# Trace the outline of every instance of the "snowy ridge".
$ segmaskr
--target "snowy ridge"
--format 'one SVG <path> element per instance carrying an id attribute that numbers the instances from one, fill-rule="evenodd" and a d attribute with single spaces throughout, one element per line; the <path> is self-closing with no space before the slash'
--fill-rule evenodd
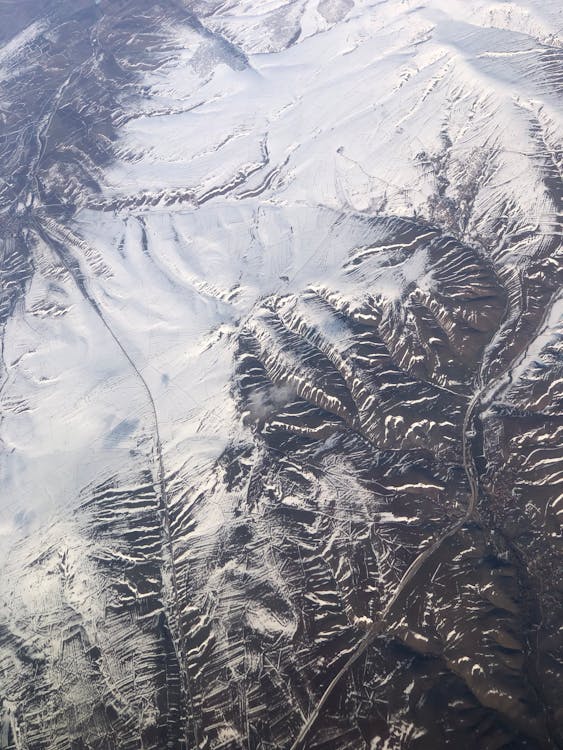
<path id="1" fill-rule="evenodd" d="M 322 0 L 129 3 L 58 2 L 39 9 L 5 0 L 6 31 L 0 53 L 0 211 L 1 455 L 0 520 L 0 749 L 7 750 L 182 748 L 234 750 L 476 747 L 553 748 L 563 741 L 560 700 L 562 475 L 561 352 L 561 12 L 556 2 Z"/>

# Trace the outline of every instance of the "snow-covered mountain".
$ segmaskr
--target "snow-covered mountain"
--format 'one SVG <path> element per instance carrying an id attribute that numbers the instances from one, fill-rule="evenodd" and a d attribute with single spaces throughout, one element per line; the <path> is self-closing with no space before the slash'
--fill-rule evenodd
<path id="1" fill-rule="evenodd" d="M 24 750 L 175 748 L 237 750 L 396 750 L 556 748 L 562 745 L 563 573 L 562 141 L 563 11 L 556 0 L 261 0 L 4 0 L 0 5 L 0 431 L 0 748 Z"/>

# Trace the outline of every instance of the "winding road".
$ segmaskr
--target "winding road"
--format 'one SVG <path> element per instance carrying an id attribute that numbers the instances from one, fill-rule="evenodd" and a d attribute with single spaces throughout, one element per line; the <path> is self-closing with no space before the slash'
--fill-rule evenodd
<path id="1" fill-rule="evenodd" d="M 398 585 L 383 611 L 379 619 L 373 623 L 355 650 L 329 684 L 295 740 L 289 750 L 300 750 L 320 715 L 325 705 L 340 682 L 373 642 L 388 626 L 388 620 L 397 601 L 405 589 L 422 567 L 443 545 L 445 541 L 453 536 L 467 523 L 472 519 L 475 513 L 479 491 L 478 477 L 468 438 L 468 433 L 474 414 L 474 410 L 480 399 L 482 393 L 480 389 L 474 395 L 468 405 L 463 422 L 463 456 L 464 466 L 470 489 L 469 501 L 465 514 L 428 547 L 417 556 L 404 573 Z"/>
<path id="2" fill-rule="evenodd" d="M 50 244 L 69 273 L 85 299 L 95 312 L 119 348 L 145 392 L 150 406 L 154 428 L 155 452 L 155 488 L 157 493 L 163 541 L 170 577 L 169 593 L 171 609 L 174 613 L 175 634 L 184 692 L 189 706 L 192 702 L 186 663 L 187 646 L 181 624 L 182 605 L 178 586 L 170 520 L 170 510 L 157 409 L 148 384 L 108 321 L 99 305 L 89 292 L 80 271 L 80 259 L 75 257 L 72 248 L 81 249 L 81 241 L 67 229 L 41 213 L 38 172 L 44 153 L 51 124 L 65 94 L 78 72 L 89 62 L 89 57 L 65 79 L 53 98 L 50 112 L 45 114 L 42 125 L 37 134 L 37 151 L 31 165 L 27 187 L 32 200 L 28 201 L 30 223 L 44 240 Z M 476 388 L 467 405 L 462 426 L 462 460 L 468 484 L 468 498 L 465 512 L 411 562 L 377 620 L 373 622 L 353 652 L 330 682 L 320 697 L 314 709 L 306 719 L 289 750 L 301 750 L 330 698 L 338 686 L 378 636 L 390 627 L 395 608 L 402 595 L 428 561 L 454 536 L 466 525 L 476 518 L 479 489 L 479 477 L 471 447 L 471 428 L 479 405 L 489 404 L 505 379 L 527 351 L 528 342 L 522 348 L 500 373 L 483 385 L 480 371 Z M 200 204 L 232 190 L 244 182 L 249 176 L 269 164 L 269 155 L 265 147 L 264 162 L 240 174 L 228 185 L 212 189 L 199 198 Z M 544 326 L 550 314 L 555 295 L 546 307 L 531 341 Z M 193 725 L 192 730 L 195 747 L 199 745 L 198 727 L 192 709 Z M 487 348 L 491 349 L 502 332 L 502 325 Z M 191 745 L 186 736 L 186 746 Z"/>
<path id="3" fill-rule="evenodd" d="M 526 342 L 502 371 L 487 383 L 483 384 L 481 369 L 478 375 L 478 386 L 467 406 L 462 427 L 462 449 L 463 463 L 469 487 L 469 496 L 466 510 L 463 516 L 417 556 L 406 570 L 393 594 L 381 614 L 379 619 L 373 623 L 356 648 L 329 684 L 304 724 L 289 750 L 304 750 L 304 743 L 318 720 L 324 707 L 341 681 L 379 635 L 390 625 L 389 620 L 395 605 L 406 588 L 412 581 L 423 566 L 444 544 L 468 523 L 476 518 L 477 504 L 479 493 L 479 476 L 472 453 L 470 432 L 476 408 L 481 403 L 490 403 L 503 381 L 526 354 L 530 342 Z M 541 332 L 550 316 L 553 305 L 559 295 L 559 291 L 555 291 L 552 296 L 530 340 L 533 341 Z M 504 332 L 501 325 L 486 349 L 494 347 L 496 340 Z"/>

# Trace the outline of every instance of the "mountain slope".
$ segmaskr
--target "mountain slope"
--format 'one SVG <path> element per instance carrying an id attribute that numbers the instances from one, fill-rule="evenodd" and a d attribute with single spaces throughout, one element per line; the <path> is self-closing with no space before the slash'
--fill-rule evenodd
<path id="1" fill-rule="evenodd" d="M 211 748 L 257 750 L 312 748 L 555 748 L 563 743 L 561 707 L 561 388 L 561 12 L 556 2 L 387 2 L 340 0 L 289 2 L 101 2 L 22 4 L 6 0 L 0 10 L 7 23 L 0 51 L 1 185 L 2 478 L 0 494 L 0 748 Z"/>

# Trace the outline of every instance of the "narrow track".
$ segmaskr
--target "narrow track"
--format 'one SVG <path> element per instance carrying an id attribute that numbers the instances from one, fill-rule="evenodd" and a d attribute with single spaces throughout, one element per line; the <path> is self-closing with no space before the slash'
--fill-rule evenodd
<path id="1" fill-rule="evenodd" d="M 304 750 L 304 743 L 329 699 L 340 682 L 373 642 L 390 624 L 388 620 L 396 603 L 405 589 L 422 567 L 443 545 L 445 541 L 452 537 L 476 517 L 477 503 L 479 495 L 479 486 L 478 473 L 471 449 L 469 433 L 477 405 L 482 402 L 490 403 L 505 379 L 526 354 L 530 344 L 544 328 L 549 317 L 554 303 L 561 293 L 557 291 L 552 295 L 530 340 L 512 359 L 496 377 L 483 385 L 481 370 L 478 376 L 478 386 L 470 400 L 464 418 L 462 430 L 462 451 L 464 468 L 469 486 L 469 498 L 465 514 L 428 547 L 419 554 L 405 572 L 391 598 L 382 612 L 379 619 L 373 623 L 354 651 L 329 684 L 320 698 L 315 708 L 302 727 L 299 734 L 288 750 Z M 496 332 L 501 333 L 502 329 Z"/>
<path id="2" fill-rule="evenodd" d="M 314 709 L 303 726 L 298 736 L 290 747 L 290 750 L 300 750 L 327 702 L 338 685 L 351 668 L 389 624 L 387 621 L 392 612 L 394 606 L 405 589 L 422 567 L 443 545 L 445 541 L 455 535 L 474 515 L 477 502 L 479 489 L 476 468 L 471 454 L 470 445 L 467 439 L 467 433 L 473 417 L 473 412 L 480 399 L 481 391 L 477 391 L 473 396 L 466 411 L 463 426 L 463 447 L 464 465 L 470 488 L 470 496 L 467 509 L 464 515 L 432 544 L 418 555 L 405 572 L 378 620 L 374 622 L 356 649 L 341 668 L 325 690 Z"/>
<path id="3" fill-rule="evenodd" d="M 171 607 L 175 617 L 176 642 L 179 653 L 176 654 L 180 667 L 180 675 L 183 689 L 191 708 L 194 704 L 187 669 L 187 651 L 184 634 L 181 625 L 181 607 L 178 580 L 172 540 L 170 516 L 170 505 L 166 485 L 166 478 L 158 415 L 154 398 L 146 380 L 105 317 L 97 302 L 90 294 L 76 268 L 72 267 L 60 246 L 61 242 L 72 243 L 72 235 L 66 227 L 61 227 L 62 233 L 54 231 L 55 221 L 42 222 L 36 217 L 32 217 L 32 223 L 37 233 L 53 250 L 73 280 L 83 297 L 94 311 L 124 356 L 144 391 L 150 407 L 154 431 L 155 472 L 156 476 L 155 486 L 158 502 L 160 521 L 164 544 L 167 551 L 167 561 L 170 572 L 172 595 Z M 195 712 L 192 707 L 194 747 L 199 747 L 198 727 L 195 718 Z M 189 737 L 185 736 L 186 747 L 189 747 Z M 76 243 L 81 244 L 80 240 L 76 237 Z"/>

